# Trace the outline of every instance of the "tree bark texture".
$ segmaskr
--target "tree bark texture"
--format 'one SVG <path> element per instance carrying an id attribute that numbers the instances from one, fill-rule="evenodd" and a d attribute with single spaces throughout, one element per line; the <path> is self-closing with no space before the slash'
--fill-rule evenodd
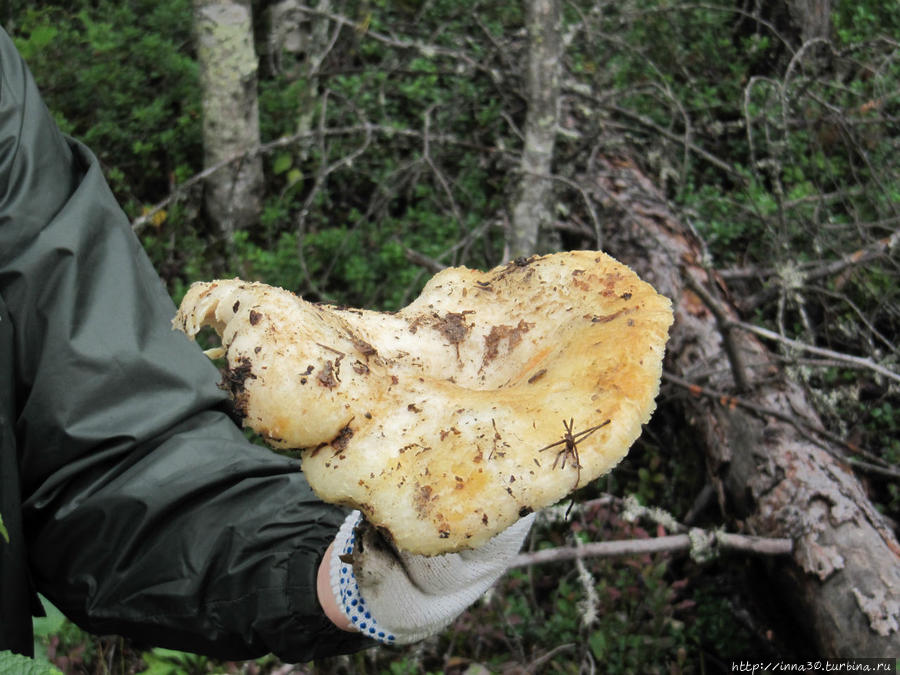
<path id="1" fill-rule="evenodd" d="M 790 13 L 793 20 L 799 28 L 800 36 L 803 43 L 816 39 L 829 39 L 831 31 L 832 0 L 791 0 L 788 4 Z"/>
<path id="2" fill-rule="evenodd" d="M 520 164 L 521 176 L 512 210 L 511 230 L 508 240 L 510 258 L 528 256 L 538 251 L 541 232 L 549 232 L 553 214 L 553 183 L 549 179 L 559 119 L 560 72 L 563 49 L 559 0 L 527 0 L 527 27 L 529 39 L 526 90 L 528 98 L 523 152 Z"/>
<path id="3" fill-rule="evenodd" d="M 870 503 L 861 484 L 841 457 L 841 449 L 810 435 L 788 421 L 747 411 L 732 395 L 763 409 L 778 410 L 821 429 L 819 418 L 800 385 L 787 379 L 766 348 L 752 334 L 727 327 L 737 316 L 727 299 L 725 285 L 704 269 L 702 244 L 667 208 L 665 199 L 631 161 L 598 160 L 595 173 L 584 179 L 600 203 L 622 225 L 606 239 L 611 253 L 630 263 L 636 272 L 673 300 L 676 315 L 668 348 L 667 369 L 681 378 L 730 396 L 716 399 L 683 388 L 683 414 L 705 449 L 709 471 L 723 509 L 742 521 L 747 534 L 793 539 L 793 556 L 773 562 L 772 581 L 798 625 L 806 628 L 823 657 L 891 657 L 900 653 L 900 546 L 888 523 Z"/>
<path id="4" fill-rule="evenodd" d="M 204 163 L 208 168 L 232 157 L 248 153 L 246 157 L 234 162 L 207 178 L 205 185 L 205 203 L 207 212 L 222 236 L 229 240 L 234 232 L 257 222 L 260 214 L 263 183 L 262 158 L 254 154 L 260 143 L 257 85 L 257 58 L 254 50 L 252 16 L 249 0 L 194 0 L 194 16 L 197 52 L 201 75 L 203 121 Z"/>
<path id="5" fill-rule="evenodd" d="M 337 38 L 333 23 L 325 16 L 332 11 L 331 0 L 317 0 L 314 14 L 306 11 L 305 3 L 295 0 L 282 0 L 266 9 L 266 25 L 268 29 L 267 54 L 271 70 L 286 76 L 292 80 L 305 79 L 305 84 L 298 96 L 296 134 L 301 135 L 311 131 L 315 119 L 319 89 L 319 70 Z"/>

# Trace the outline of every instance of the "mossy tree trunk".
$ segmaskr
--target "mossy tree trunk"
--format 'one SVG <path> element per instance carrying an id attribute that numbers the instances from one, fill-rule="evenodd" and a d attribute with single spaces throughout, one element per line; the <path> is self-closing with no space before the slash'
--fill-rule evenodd
<path id="1" fill-rule="evenodd" d="M 563 53 L 560 0 L 527 0 L 527 28 L 529 39 L 526 81 L 527 109 L 524 133 L 524 145 L 519 168 L 521 175 L 513 205 L 511 228 L 507 239 L 509 258 L 531 255 L 536 252 L 545 252 L 553 246 L 543 244 L 551 231 L 550 227 L 554 214 L 553 182 L 550 178 L 556 135 L 559 122 L 561 64 Z"/>
<path id="2" fill-rule="evenodd" d="M 229 240 L 235 231 L 255 224 L 260 216 L 263 185 L 262 159 L 255 152 L 260 144 L 257 80 L 258 63 L 254 47 L 250 0 L 194 0 L 194 14 L 197 54 L 200 65 L 203 107 L 204 164 L 206 168 L 234 159 L 207 179 L 205 183 L 205 204 L 208 215 L 221 236 Z"/>

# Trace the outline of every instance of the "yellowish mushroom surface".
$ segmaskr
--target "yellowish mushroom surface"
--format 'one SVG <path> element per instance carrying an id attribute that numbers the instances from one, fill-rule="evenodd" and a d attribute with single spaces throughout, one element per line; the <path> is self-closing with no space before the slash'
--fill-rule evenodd
<path id="1" fill-rule="evenodd" d="M 302 466 L 310 484 L 322 500 L 359 508 L 371 522 L 389 532 L 400 549 L 428 555 L 477 547 L 527 513 L 552 504 L 616 466 L 654 410 L 672 312 L 670 302 L 623 265 L 599 251 L 575 251 L 521 260 L 485 272 L 453 267 L 434 275 L 415 302 L 392 314 L 309 303 L 282 289 L 235 279 L 194 284 L 186 296 L 172 324 L 192 337 L 206 324 L 219 333 L 227 362 L 226 381 L 247 425 L 277 448 L 302 448 Z"/>

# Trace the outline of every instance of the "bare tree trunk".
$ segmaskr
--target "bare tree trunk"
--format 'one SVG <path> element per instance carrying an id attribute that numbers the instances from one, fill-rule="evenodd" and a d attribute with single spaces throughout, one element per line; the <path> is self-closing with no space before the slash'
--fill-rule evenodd
<path id="1" fill-rule="evenodd" d="M 306 83 L 299 95 L 297 117 L 296 134 L 301 135 L 311 131 L 316 112 L 316 103 L 319 96 L 319 72 L 324 60 L 336 41 L 340 26 L 333 23 L 327 16 L 332 11 L 331 0 L 318 0 L 312 13 L 308 10 L 305 3 L 295 0 L 282 0 L 267 9 L 266 22 L 268 29 L 267 53 L 271 70 L 286 76 L 292 80 L 305 79 Z"/>
<path id="2" fill-rule="evenodd" d="M 671 215 L 664 198 L 631 162 L 598 161 L 599 171 L 589 179 L 601 204 L 615 212 L 622 225 L 609 239 L 610 251 L 631 263 L 637 272 L 674 301 L 676 319 L 671 334 L 668 368 L 683 379 L 730 395 L 719 399 L 699 395 L 699 388 L 684 389 L 685 418 L 694 427 L 707 455 L 709 469 L 723 508 L 741 520 L 749 534 L 794 539 L 794 556 L 772 568 L 772 580 L 785 599 L 785 607 L 810 634 L 823 656 L 845 657 L 854 656 L 890 657 L 900 653 L 900 546 L 889 525 L 870 503 L 863 489 L 834 443 L 810 436 L 808 426 L 822 428 L 819 419 L 803 390 L 784 376 L 765 347 L 751 334 L 728 327 L 737 316 L 720 291 L 724 286 L 703 268 L 702 244 Z M 752 412 L 752 407 L 786 413 L 781 418 Z"/>
<path id="3" fill-rule="evenodd" d="M 512 211 L 512 224 L 508 239 L 509 257 L 529 256 L 539 250 L 539 238 L 542 232 L 550 232 L 549 226 L 553 218 L 553 186 L 550 176 L 559 116 L 560 75 L 563 46 L 559 0 L 526 0 L 529 49 L 526 87 L 528 104 L 525 126 L 525 141 L 520 165 L 521 177 Z"/>
<path id="4" fill-rule="evenodd" d="M 257 87 L 257 60 L 254 48 L 251 10 L 249 0 L 194 0 L 194 16 L 198 59 L 200 63 L 203 109 L 204 164 L 208 167 L 244 153 L 249 153 L 244 159 L 234 162 L 207 178 L 205 201 L 207 212 L 221 234 L 228 240 L 236 230 L 257 223 L 260 214 L 263 183 L 262 159 L 253 153 L 260 145 Z"/>
<path id="5" fill-rule="evenodd" d="M 831 20 L 832 0 L 790 0 L 788 4 L 791 16 L 794 21 L 800 29 L 800 36 L 803 43 L 816 39 L 829 39 L 831 30 Z"/>

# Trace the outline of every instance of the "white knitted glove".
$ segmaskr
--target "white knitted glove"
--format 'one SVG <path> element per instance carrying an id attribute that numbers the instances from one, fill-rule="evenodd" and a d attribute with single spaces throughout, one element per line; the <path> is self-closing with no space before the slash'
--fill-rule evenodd
<path id="1" fill-rule="evenodd" d="M 395 549 L 355 510 L 347 518 L 336 535 L 330 567 L 331 587 L 340 608 L 354 626 L 363 633 L 385 644 L 408 644 L 436 634 L 448 625 L 501 577 L 518 551 L 533 522 L 534 514 L 525 517 L 478 549 L 433 556 L 416 555 Z"/>

